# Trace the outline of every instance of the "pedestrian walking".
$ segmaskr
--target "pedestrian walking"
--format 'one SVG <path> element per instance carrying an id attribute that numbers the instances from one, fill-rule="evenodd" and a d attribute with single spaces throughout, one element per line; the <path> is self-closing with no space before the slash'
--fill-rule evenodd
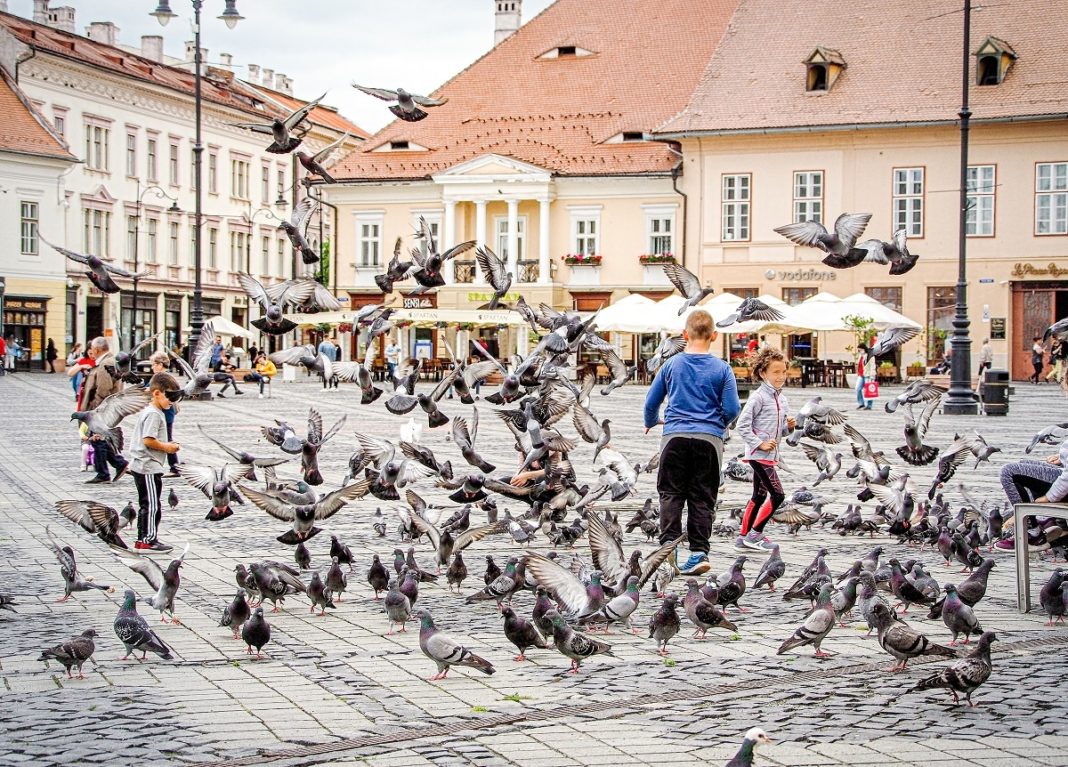
<path id="1" fill-rule="evenodd" d="M 153 375 L 160 373 L 169 373 L 170 357 L 166 352 L 155 352 L 149 358 Z M 168 442 L 173 441 L 173 425 L 180 406 L 176 403 L 170 402 L 168 407 L 163 410 L 166 427 L 166 438 Z M 167 453 L 168 476 L 175 477 L 180 476 L 177 469 L 178 463 L 177 453 Z"/>
<path id="2" fill-rule="evenodd" d="M 47 341 L 45 353 L 45 361 L 48 373 L 53 374 L 56 372 L 55 367 L 55 360 L 59 357 L 58 352 L 52 338 L 48 338 Z"/>
<path id="3" fill-rule="evenodd" d="M 763 531 L 771 516 L 785 502 L 785 494 L 777 472 L 780 439 L 794 427 L 796 421 L 789 414 L 788 401 L 782 392 L 786 379 L 786 361 L 782 351 L 769 346 L 759 350 L 752 368 L 753 377 L 761 382 L 759 388 L 751 393 L 739 418 L 736 429 L 745 445 L 744 461 L 748 462 L 753 474 L 753 493 L 742 515 L 740 534 L 736 540 L 736 548 L 740 550 L 770 551 L 772 544 Z"/>
<path id="4" fill-rule="evenodd" d="M 85 377 L 82 387 L 79 410 L 90 410 L 99 406 L 109 396 L 122 390 L 124 385 L 120 377 L 112 375 L 111 371 L 116 369 L 116 361 L 110 350 L 108 339 L 99 336 L 90 342 L 89 354 L 94 364 L 89 368 L 82 367 Z M 86 483 L 92 484 L 110 482 L 109 465 L 117 471 L 113 481 L 117 481 L 129 470 L 129 463 L 122 455 L 114 451 L 108 441 L 95 434 L 92 436 L 94 452 L 94 466 L 97 474 Z"/>
<path id="5" fill-rule="evenodd" d="M 857 394 L 858 410 L 866 409 L 871 410 L 873 406 L 874 400 L 865 398 L 864 394 L 865 384 L 869 378 L 874 378 L 876 361 L 872 361 L 873 371 L 866 371 L 868 353 L 869 349 L 866 343 L 859 344 L 859 351 L 856 370 L 858 378 L 857 385 Z"/>
<path id="6" fill-rule="evenodd" d="M 163 553 L 171 551 L 172 547 L 159 541 L 158 533 L 162 512 L 162 480 L 166 455 L 179 452 L 180 445 L 167 439 L 167 427 L 164 412 L 171 404 L 166 394 L 180 389 L 176 380 L 170 373 L 154 373 L 149 383 L 152 400 L 140 413 L 131 439 L 130 456 L 138 498 L 136 549 Z"/>
<path id="7" fill-rule="evenodd" d="M 1044 362 L 1045 350 L 1040 340 L 1039 336 L 1034 336 L 1031 352 L 1031 360 L 1033 368 L 1033 374 L 1027 379 L 1037 385 L 1040 381 L 1040 376 L 1044 366 Z"/>
<path id="8" fill-rule="evenodd" d="M 0 376 L 6 375 L 7 367 L 7 341 L 0 335 Z"/>
<path id="9" fill-rule="evenodd" d="M 683 336 L 687 344 L 684 351 L 669 359 L 656 377 L 647 395 L 644 411 L 645 433 L 658 424 L 664 424 L 657 484 L 660 501 L 661 545 L 682 536 L 682 512 L 686 507 L 688 551 L 684 562 L 678 562 L 683 551 L 676 552 L 676 562 L 683 574 L 698 575 L 708 571 L 709 540 L 718 492 L 723 441 L 728 425 L 740 412 L 736 380 L 730 366 L 710 353 L 710 346 L 717 336 L 711 316 L 705 310 L 695 310 L 688 316 Z M 662 420 L 659 411 L 666 397 L 667 403 Z"/>
<path id="10" fill-rule="evenodd" d="M 992 367 L 992 349 L 990 343 L 990 338 L 985 338 L 980 348 L 978 376 L 981 381 L 984 371 Z"/>
<path id="11" fill-rule="evenodd" d="M 402 349 L 398 343 L 396 337 L 391 337 L 389 344 L 386 346 L 385 351 L 389 380 L 392 381 L 395 375 L 397 367 L 399 366 Z"/>

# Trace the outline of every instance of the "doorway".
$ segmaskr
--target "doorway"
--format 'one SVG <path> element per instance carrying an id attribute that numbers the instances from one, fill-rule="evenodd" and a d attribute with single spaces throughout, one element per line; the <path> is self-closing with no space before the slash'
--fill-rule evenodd
<path id="1" fill-rule="evenodd" d="M 103 336 L 104 330 L 104 318 L 103 297 L 87 297 L 86 312 L 86 323 L 85 346 L 88 347 L 89 342 L 98 337 Z"/>

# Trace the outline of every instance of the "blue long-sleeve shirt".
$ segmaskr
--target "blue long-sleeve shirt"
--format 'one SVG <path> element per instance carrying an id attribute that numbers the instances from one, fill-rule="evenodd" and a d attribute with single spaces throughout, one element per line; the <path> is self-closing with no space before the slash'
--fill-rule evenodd
<path id="1" fill-rule="evenodd" d="M 646 429 L 655 426 L 659 420 L 660 407 L 666 397 L 668 401 L 664 415 L 663 435 L 678 434 L 708 434 L 723 438 L 730 422 L 737 417 L 741 409 L 735 376 L 728 365 L 720 359 L 709 354 L 680 353 L 668 359 L 654 380 L 647 395 L 644 411 L 644 422 Z"/>

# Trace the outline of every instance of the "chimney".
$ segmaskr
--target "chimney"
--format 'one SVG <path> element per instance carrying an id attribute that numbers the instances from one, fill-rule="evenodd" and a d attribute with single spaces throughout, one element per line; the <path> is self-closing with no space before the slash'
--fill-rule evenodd
<path id="1" fill-rule="evenodd" d="M 156 62 L 163 63 L 163 37 L 160 35 L 145 35 L 141 37 L 141 52 L 144 57 Z"/>
<path id="2" fill-rule="evenodd" d="M 111 46 L 116 46 L 118 42 L 118 37 L 119 29 L 113 22 L 91 22 L 86 28 L 86 36 L 91 40 Z"/>
<path id="3" fill-rule="evenodd" d="M 495 0 L 495 29 L 494 46 L 498 45 L 517 31 L 521 25 L 521 10 L 522 0 Z"/>
<path id="4" fill-rule="evenodd" d="M 8 9 L 7 0 L 0 0 L 0 12 L 8 13 Z"/>
<path id="5" fill-rule="evenodd" d="M 232 55 L 228 53 L 220 53 L 219 55 L 220 63 L 219 61 L 221 67 L 227 70 L 232 70 Z"/>
<path id="6" fill-rule="evenodd" d="M 274 69 L 264 68 L 262 71 L 262 84 L 268 87 L 273 87 L 274 83 Z"/>
<path id="7" fill-rule="evenodd" d="M 47 1 L 44 4 L 47 10 L 47 19 L 46 23 L 56 29 L 72 34 L 76 34 L 75 27 L 75 8 L 66 6 L 55 8 L 47 8 Z"/>
<path id="8" fill-rule="evenodd" d="M 46 25 L 49 23 L 48 17 L 49 5 L 49 0 L 34 0 L 33 22 Z"/>
<path id="9" fill-rule="evenodd" d="M 260 78 L 260 68 L 258 64 L 247 64 L 248 74 L 248 81 L 254 83 L 258 82 Z"/>
<path id="10" fill-rule="evenodd" d="M 283 73 L 277 73 L 275 76 L 275 84 L 274 89 L 283 93 L 291 93 L 291 80 Z"/>
<path id="11" fill-rule="evenodd" d="M 190 68 L 194 67 L 195 45 L 195 41 L 185 41 L 185 60 Z M 201 63 L 206 66 L 208 61 L 208 49 L 202 47 L 200 50 Z"/>

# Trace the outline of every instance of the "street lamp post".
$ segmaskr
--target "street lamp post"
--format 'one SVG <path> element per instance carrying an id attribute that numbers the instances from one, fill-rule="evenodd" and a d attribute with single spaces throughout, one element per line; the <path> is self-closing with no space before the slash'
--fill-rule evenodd
<path id="1" fill-rule="evenodd" d="M 970 321 L 968 317 L 966 271 L 966 223 L 968 203 L 968 155 L 969 125 L 971 114 L 969 107 L 971 0 L 964 0 L 963 19 L 962 90 L 962 105 L 959 112 L 960 124 L 960 187 L 958 259 L 958 280 L 956 286 L 956 302 L 951 345 L 951 380 L 947 399 L 943 404 L 943 412 L 947 414 L 964 415 L 973 415 L 978 413 L 978 404 L 971 380 L 971 341 L 969 334 Z"/>
<path id="2" fill-rule="evenodd" d="M 177 204 L 177 198 L 172 196 L 157 185 L 150 185 L 142 190 L 139 177 L 137 183 L 133 251 L 134 268 L 132 305 L 129 342 L 131 350 L 137 344 L 136 329 L 138 324 L 139 300 L 139 279 L 138 275 L 139 267 L 139 228 L 144 196 L 151 191 L 159 198 L 171 200 L 172 204 L 168 210 L 169 213 L 179 213 L 180 209 Z"/>
<path id="3" fill-rule="evenodd" d="M 194 95 L 195 131 L 193 152 L 194 160 L 195 209 L 194 214 L 194 290 L 190 321 L 191 329 L 189 347 L 191 353 L 197 347 L 204 322 L 202 299 L 201 253 L 202 205 L 202 102 L 201 73 L 202 61 L 200 38 L 200 15 L 204 0 L 191 0 L 194 16 L 193 22 L 194 42 Z M 236 0 L 225 0 L 225 9 L 219 17 L 232 30 L 243 17 L 236 10 Z M 177 15 L 170 10 L 170 0 L 158 0 L 158 6 L 152 14 L 163 27 Z"/>

